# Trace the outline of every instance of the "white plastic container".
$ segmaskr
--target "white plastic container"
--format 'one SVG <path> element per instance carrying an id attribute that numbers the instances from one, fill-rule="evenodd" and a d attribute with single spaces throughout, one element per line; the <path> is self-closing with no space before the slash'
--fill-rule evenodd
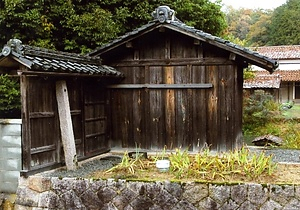
<path id="1" fill-rule="evenodd" d="M 157 160 L 156 163 L 156 168 L 161 172 L 165 172 L 169 171 L 170 165 L 170 160 L 164 159 L 162 160 Z"/>

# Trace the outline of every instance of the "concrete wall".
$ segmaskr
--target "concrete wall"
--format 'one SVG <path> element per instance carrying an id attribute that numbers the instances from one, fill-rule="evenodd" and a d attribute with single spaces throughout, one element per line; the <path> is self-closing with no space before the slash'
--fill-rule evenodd
<path id="1" fill-rule="evenodd" d="M 18 185 L 18 180 L 20 176 L 21 164 L 21 123 L 22 123 L 21 119 L 0 119 L 0 192 L 9 193 L 15 193 L 17 189 Z"/>
<path id="2" fill-rule="evenodd" d="M 197 183 L 193 182 L 185 183 L 165 181 L 159 182 L 146 182 L 119 180 L 93 180 L 74 178 L 66 178 L 60 179 L 56 177 L 44 177 L 35 175 L 26 179 L 21 176 L 20 183 L 17 193 L 15 205 L 15 210 L 34 209 L 97 209 L 126 210 L 135 210 L 150 209 L 155 210 L 162 209 L 183 210 L 181 209 L 198 210 L 233 209 L 235 210 L 258 209 L 262 210 L 279 209 L 295 210 L 300 208 L 300 185 L 282 185 L 268 184 L 264 185 L 251 183 L 243 184 L 231 184 Z"/>

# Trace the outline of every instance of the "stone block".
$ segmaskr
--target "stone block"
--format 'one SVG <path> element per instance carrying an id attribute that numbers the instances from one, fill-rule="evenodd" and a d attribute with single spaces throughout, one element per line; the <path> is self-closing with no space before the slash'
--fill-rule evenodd
<path id="1" fill-rule="evenodd" d="M 219 209 L 225 210 L 234 209 L 238 209 L 239 206 L 236 202 L 231 199 L 228 200 L 219 207 Z"/>
<path id="2" fill-rule="evenodd" d="M 152 206 L 154 206 L 154 204 L 152 200 L 149 197 L 143 196 L 142 195 L 137 197 L 130 203 L 130 206 L 134 209 L 151 209 Z M 163 209 L 162 207 L 161 209 Z"/>
<path id="3" fill-rule="evenodd" d="M 17 195 L 16 204 L 24 206 L 37 207 L 38 207 L 39 195 L 40 194 L 36 192 L 25 187 L 19 187 L 17 190 Z"/>
<path id="4" fill-rule="evenodd" d="M 73 186 L 73 178 L 66 178 L 60 179 L 56 177 L 55 178 L 51 178 L 51 182 L 52 190 L 59 195 L 64 193 L 68 191 L 71 191 Z"/>
<path id="5" fill-rule="evenodd" d="M 300 201 L 297 199 L 294 198 L 292 199 L 288 202 L 286 204 L 283 209 L 288 210 L 296 209 L 300 209 Z"/>
<path id="6" fill-rule="evenodd" d="M 160 206 L 163 209 L 173 209 L 175 205 L 180 201 L 166 190 L 162 190 L 160 193 L 159 192 L 155 198 L 156 199 L 152 199 L 155 203 L 155 204 Z"/>
<path id="7" fill-rule="evenodd" d="M 118 193 L 114 190 L 108 187 L 106 187 L 104 188 L 99 190 L 97 194 L 99 199 L 100 199 L 101 202 L 106 203 L 107 203 L 112 200 L 112 199 L 118 195 Z"/>
<path id="8" fill-rule="evenodd" d="M 51 178 L 44 177 L 40 176 L 30 176 L 28 179 L 28 185 L 29 189 L 39 192 L 44 192 L 50 190 L 51 186 Z"/>
<path id="9" fill-rule="evenodd" d="M 39 197 L 38 206 L 38 207 L 42 208 L 57 209 L 59 205 L 58 206 L 59 200 L 59 196 L 54 193 L 55 192 L 49 191 L 45 191 L 47 192 L 40 193 Z"/>
<path id="10" fill-rule="evenodd" d="M 87 179 L 83 179 L 81 180 L 77 180 L 73 182 L 73 184 L 72 188 L 77 195 L 79 196 L 85 192 L 89 187 L 89 181 Z"/>
<path id="11" fill-rule="evenodd" d="M 207 184 L 189 183 L 184 187 L 184 191 L 182 197 L 185 200 L 194 205 L 200 201 L 208 196 L 208 186 Z"/>
<path id="12" fill-rule="evenodd" d="M 197 208 L 197 209 L 204 210 L 213 209 L 213 210 L 217 209 L 216 210 L 220 208 L 221 207 L 217 205 L 219 204 L 217 203 L 212 199 L 209 197 L 207 197 L 205 198 L 198 203 Z"/>
<path id="13" fill-rule="evenodd" d="M 84 206 L 88 209 L 102 209 L 102 208 L 104 205 L 104 203 L 99 199 L 94 191 L 90 189 L 87 189 L 80 197 L 81 200 Z"/>
<path id="14" fill-rule="evenodd" d="M 240 205 L 248 199 L 248 185 L 240 184 L 238 185 L 234 185 L 230 186 L 231 190 L 231 199 L 237 203 L 239 205 Z"/>
<path id="15" fill-rule="evenodd" d="M 169 181 L 164 183 L 164 187 L 167 191 L 178 199 L 181 199 L 182 198 L 183 190 L 182 185 L 178 183 L 170 182 Z"/>
<path id="16" fill-rule="evenodd" d="M 209 194 L 210 198 L 211 198 L 215 201 L 222 206 L 223 204 L 224 203 L 230 199 L 230 187 L 225 185 L 216 185 L 210 184 L 209 187 Z"/>
<path id="17" fill-rule="evenodd" d="M 266 202 L 269 196 L 269 188 L 267 187 L 265 187 L 259 184 L 248 184 L 248 200 L 256 206 L 259 206 Z"/>
<path id="18" fill-rule="evenodd" d="M 278 203 L 277 202 L 272 200 L 269 200 L 265 202 L 260 208 L 260 210 L 264 210 L 277 209 L 282 209 L 282 206 Z"/>
<path id="19" fill-rule="evenodd" d="M 172 208 L 172 210 L 198 210 L 198 208 L 197 208 L 191 204 L 185 201 L 181 201 L 177 203 L 175 207 Z"/>
<path id="20" fill-rule="evenodd" d="M 67 191 L 61 195 L 59 196 L 61 200 L 61 201 L 58 206 L 58 209 L 85 209 L 84 204 L 83 204 L 81 199 L 76 195 L 74 191 L 70 190 L 72 191 Z"/>
<path id="21" fill-rule="evenodd" d="M 284 206 L 285 204 L 295 196 L 295 190 L 293 185 L 270 185 L 270 199 L 271 199 L 279 203 Z"/>

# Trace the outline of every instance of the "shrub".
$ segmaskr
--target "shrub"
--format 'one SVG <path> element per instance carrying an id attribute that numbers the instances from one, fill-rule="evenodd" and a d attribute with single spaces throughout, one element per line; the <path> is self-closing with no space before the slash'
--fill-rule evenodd
<path id="1" fill-rule="evenodd" d="M 21 104 L 20 97 L 20 86 L 18 80 L 9 76 L 7 74 L 5 75 L 0 75 L 0 116 L 2 117 L 8 115 L 12 115 L 11 113 L 13 112 L 20 111 Z"/>
<path id="2" fill-rule="evenodd" d="M 264 126 L 271 121 L 275 121 L 278 120 L 278 116 L 280 116 L 280 107 L 279 103 L 275 102 L 273 96 L 261 90 L 257 90 L 252 94 L 247 97 L 244 97 L 243 106 L 243 130 L 244 134 L 251 134 L 253 135 L 259 128 Z"/>

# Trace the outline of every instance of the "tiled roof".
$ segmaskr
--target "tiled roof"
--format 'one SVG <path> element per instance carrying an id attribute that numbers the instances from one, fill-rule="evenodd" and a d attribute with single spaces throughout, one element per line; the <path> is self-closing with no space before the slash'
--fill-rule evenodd
<path id="1" fill-rule="evenodd" d="M 261 47 L 253 48 L 252 49 L 263 55 L 264 55 L 273 59 L 300 59 L 300 45 L 285 45 L 281 46 L 265 46 Z"/>
<path id="2" fill-rule="evenodd" d="M 110 76 L 114 76 L 118 77 L 123 76 L 122 74 L 112 67 L 102 65 L 99 57 L 92 57 L 84 55 L 80 55 L 76 54 L 57 51 L 25 45 L 22 45 L 21 40 L 12 39 L 5 45 L 0 54 L 0 65 L 1 61 L 5 62 L 5 58 L 11 57 L 15 60 L 28 68 L 32 71 L 54 72 L 67 73 L 75 73 L 93 75 Z"/>
<path id="3" fill-rule="evenodd" d="M 278 75 L 276 70 L 276 74 L 269 74 L 269 73 L 265 71 L 260 71 L 264 73 L 262 74 L 256 74 L 255 78 L 251 79 L 248 79 L 244 81 L 243 88 L 247 89 L 254 88 L 274 88 L 278 89 L 280 86 L 281 78 L 279 74 Z"/>
<path id="4" fill-rule="evenodd" d="M 272 74 L 273 75 L 269 74 L 266 70 L 260 71 L 254 71 L 255 75 L 255 78 L 246 80 L 244 82 L 244 88 L 279 88 L 280 82 L 300 82 L 300 69 L 298 70 L 288 70 L 290 71 L 284 70 L 277 70 L 276 73 Z"/>
<path id="5" fill-rule="evenodd" d="M 165 27 L 175 31 L 177 31 L 200 40 L 201 41 L 206 42 L 210 44 L 234 53 L 244 58 L 248 62 L 255 65 L 259 66 L 272 72 L 278 67 L 277 61 L 271 59 L 263 55 L 258 54 L 258 53 L 230 42 L 219 37 L 214 36 L 210 34 L 194 28 L 187 25 L 180 21 L 176 18 L 169 18 L 167 17 L 162 19 L 156 18 L 151 22 L 136 29 L 114 40 L 103 46 L 96 49 L 87 55 L 93 56 L 110 50 L 121 45 L 125 42 L 131 41 L 140 35 L 153 30 L 156 28 Z M 161 14 L 160 11 L 156 13 Z M 165 19 L 165 21 L 160 21 Z"/>
<path id="6" fill-rule="evenodd" d="M 281 78 L 282 81 L 299 82 L 300 80 L 300 69 L 298 70 L 280 70 L 276 71 L 276 74 L 279 74 Z"/>

